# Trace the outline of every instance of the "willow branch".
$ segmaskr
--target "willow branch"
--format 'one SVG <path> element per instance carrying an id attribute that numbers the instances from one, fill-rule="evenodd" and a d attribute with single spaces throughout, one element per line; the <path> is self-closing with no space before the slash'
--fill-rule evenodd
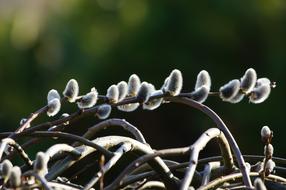
<path id="1" fill-rule="evenodd" d="M 147 172 L 146 172 L 134 175 L 127 176 L 123 181 L 120 187 L 124 187 L 135 182 L 145 179 L 152 179 L 158 177 L 158 174 L 154 171 L 149 171 Z M 169 167 L 171 171 L 177 171 L 179 169 L 183 169 L 187 167 L 189 163 L 187 162 L 185 163 L 181 163 L 177 165 L 171 165 L 167 167 Z M 202 178 L 199 172 L 195 172 L 194 179 L 193 179 L 196 183 L 200 183 L 202 179 Z M 163 157 L 162 155 L 161 157 Z"/>
<path id="2" fill-rule="evenodd" d="M 47 105 L 43 107 L 33 113 L 31 113 L 29 117 L 26 120 L 19 128 L 15 130 L 15 132 L 9 135 L 9 138 L 14 138 L 17 133 L 20 133 L 28 128 L 33 120 L 34 120 L 41 114 L 47 112 L 48 108 L 48 105 Z M 61 100 L 61 104 L 65 99 L 66 101 L 66 98 L 62 98 Z"/>
<path id="3" fill-rule="evenodd" d="M 133 139 L 127 137 L 115 136 L 106 136 L 108 137 L 103 137 L 93 140 L 94 143 L 106 148 L 110 148 L 119 144 L 126 143 L 131 143 L 133 148 L 132 150 L 136 150 L 139 151 L 144 154 L 150 154 L 154 153 L 152 149 L 147 145 L 141 143 Z M 160 172 L 160 176 L 165 183 L 166 184 L 172 187 L 174 187 L 176 183 L 173 175 L 169 169 L 166 165 L 161 159 L 161 158 L 158 157 L 156 158 L 150 162 L 150 164 L 159 174 Z M 53 166 L 50 171 L 47 175 L 47 179 L 53 179 L 64 171 L 71 166 L 77 162 L 75 161 L 69 157 L 68 157 Z M 81 152 L 81 157 L 77 160 L 80 160 L 91 153 L 94 152 L 94 149 L 84 146 L 79 146 L 81 147 L 76 147 L 77 150 Z"/>
<path id="4" fill-rule="evenodd" d="M 129 143 L 123 143 L 125 144 L 121 145 L 119 149 L 118 149 L 114 152 L 114 156 L 105 164 L 99 172 L 97 172 L 95 176 L 87 183 L 83 189 L 83 190 L 87 190 L 93 187 L 103 175 L 113 167 L 122 156 L 125 153 L 131 150 L 132 148 L 131 144 Z"/>
<path id="5" fill-rule="evenodd" d="M 31 113 L 29 117 L 27 119 L 19 128 L 15 130 L 15 133 L 19 133 L 21 132 L 30 126 L 31 122 L 35 119 L 41 114 L 46 112 L 48 109 L 48 105 L 47 105 L 43 107 L 33 113 Z M 12 133 L 9 137 L 9 138 L 13 138 L 14 134 Z"/>
<path id="6" fill-rule="evenodd" d="M 3 153 L 7 146 L 8 145 L 9 145 L 15 148 L 21 157 L 28 166 L 32 166 L 32 162 L 29 157 L 19 144 L 12 139 L 10 138 L 4 138 L 6 139 L 2 139 L 0 147 L 0 160 L 1 160 Z"/>
<path id="7" fill-rule="evenodd" d="M 220 166 L 220 162 L 208 162 L 210 163 L 206 164 L 203 172 L 203 176 L 201 186 L 202 184 L 202 186 L 207 184 L 209 182 L 211 175 L 212 170 L 218 168 Z"/>
<path id="8" fill-rule="evenodd" d="M 46 153 L 50 159 L 51 158 L 54 157 L 56 154 L 64 152 L 70 153 L 72 156 L 76 157 L 80 157 L 81 155 L 81 153 L 73 147 L 69 145 L 65 144 L 56 144 L 52 146 L 46 151 Z"/>
<path id="9" fill-rule="evenodd" d="M 117 189 L 123 184 L 123 180 L 125 176 L 144 163 L 145 163 L 154 159 L 155 158 L 166 156 L 183 155 L 187 154 L 189 151 L 189 147 L 184 147 L 182 148 L 166 149 L 157 151 L 153 153 L 146 155 L 142 156 L 135 160 L 124 169 L 121 173 L 106 189 L 106 190 L 110 190 Z"/>
<path id="10" fill-rule="evenodd" d="M 139 188 L 137 189 L 139 190 L 150 189 L 154 188 L 152 189 L 159 189 L 157 188 L 161 189 L 165 189 L 165 187 L 164 183 L 163 183 L 159 181 L 149 181 L 147 182 L 142 186 Z"/>
<path id="11" fill-rule="evenodd" d="M 238 164 L 243 176 L 243 180 L 245 185 L 249 188 L 252 188 L 252 184 L 245 163 L 240 150 L 234 138 L 229 130 L 222 120 L 215 112 L 205 105 L 199 103 L 191 99 L 182 97 L 167 97 L 166 100 L 177 103 L 181 103 L 197 109 L 201 111 L 211 118 L 216 124 L 219 129 L 223 132 L 227 139 L 230 145 L 231 149 L 232 149 L 237 160 Z"/>
<path id="12" fill-rule="evenodd" d="M 234 181 L 243 177 L 242 173 L 233 173 L 235 174 L 226 175 L 228 176 L 223 176 L 212 181 L 204 186 L 199 187 L 198 190 L 206 190 L 211 189 L 224 183 L 225 182 L 230 181 Z M 268 179 L 277 181 L 285 183 L 286 181 L 286 179 L 285 178 L 270 174 L 270 175 L 265 178 Z M 259 175 L 259 173 L 255 172 L 250 172 L 249 176 L 258 177 Z"/>
<path id="13" fill-rule="evenodd" d="M 100 152 L 100 153 L 105 155 L 105 156 L 109 158 L 113 156 L 113 153 L 108 150 L 97 144 L 92 141 L 86 139 L 76 135 L 62 132 L 54 132 L 38 131 L 30 134 L 22 134 L 22 136 L 42 137 L 57 137 L 71 140 L 80 142 L 85 145 L 93 148 Z"/>
<path id="14" fill-rule="evenodd" d="M 210 128 L 212 129 L 209 129 L 201 135 L 197 141 L 190 147 L 190 156 L 189 167 L 185 174 L 185 175 L 180 188 L 182 190 L 187 190 L 189 186 L 190 185 L 198 163 L 198 159 L 200 151 L 203 150 L 210 140 L 217 138 L 222 139 L 223 134 L 219 129 L 215 128 Z M 230 163 L 224 165 L 229 165 L 233 166 L 232 156 L 230 151 L 222 149 L 222 153 L 225 161 Z M 225 145 L 219 147 L 228 147 L 229 150 L 229 144 L 225 144 Z M 220 143 L 226 143 L 228 142 L 226 141 L 221 140 Z"/>
<path id="15" fill-rule="evenodd" d="M 95 136 L 96 133 L 104 129 L 110 128 L 113 127 L 119 127 L 125 130 L 133 135 L 137 141 L 138 141 L 145 144 L 146 142 L 145 138 L 144 137 L 140 131 L 134 126 L 125 120 L 124 119 L 120 119 L 112 118 L 114 119 L 109 119 L 101 122 L 89 128 L 87 132 L 83 135 L 84 138 L 89 139 L 90 139 Z M 81 145 L 78 143 L 76 143 L 72 146 L 77 146 Z"/>
<path id="16" fill-rule="evenodd" d="M 37 174 L 37 173 L 33 171 L 29 171 L 25 173 L 24 176 L 34 176 L 41 184 L 43 188 L 43 189 L 48 190 L 52 190 L 52 188 L 48 185 L 48 181 L 43 177 L 42 176 Z"/>

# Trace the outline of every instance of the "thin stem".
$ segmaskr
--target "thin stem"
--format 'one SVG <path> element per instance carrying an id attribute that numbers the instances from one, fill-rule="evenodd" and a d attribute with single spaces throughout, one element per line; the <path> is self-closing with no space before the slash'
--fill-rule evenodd
<path id="1" fill-rule="evenodd" d="M 219 129 L 223 132 L 227 139 L 230 145 L 231 149 L 232 149 L 237 160 L 238 164 L 243 176 L 243 180 L 245 185 L 249 188 L 252 188 L 252 184 L 245 163 L 240 150 L 234 138 L 229 130 L 222 120 L 215 112 L 205 105 L 199 103 L 191 99 L 187 98 L 171 97 L 166 98 L 166 99 L 172 102 L 179 103 L 181 103 L 197 109 L 201 111 L 210 117 L 216 124 Z"/>
<path id="2" fill-rule="evenodd" d="M 89 128 L 87 132 L 83 135 L 83 138 L 90 139 L 95 136 L 96 133 L 104 129 L 105 129 L 113 127 L 119 127 L 125 130 L 130 133 L 134 136 L 136 140 L 142 143 L 146 144 L 146 141 L 144 137 L 140 131 L 134 126 L 125 120 L 123 119 L 112 118 L 114 119 L 109 119 L 101 122 Z M 76 143 L 72 146 L 77 146 L 81 145 L 78 143 Z"/>
<path id="3" fill-rule="evenodd" d="M 24 176 L 34 176 L 41 184 L 45 190 L 52 190 L 52 188 L 48 185 L 48 181 L 42 176 L 37 173 L 32 171 L 29 171 L 25 173 Z"/>
<path id="4" fill-rule="evenodd" d="M 157 188 L 161 189 L 165 189 L 165 187 L 164 183 L 163 183 L 159 181 L 149 181 L 147 182 L 142 186 L 139 188 L 138 189 L 138 190 L 151 189 L 159 189 Z"/>
<path id="5" fill-rule="evenodd" d="M 123 180 L 126 175 L 127 175 L 142 164 L 152 160 L 157 157 L 167 156 L 180 155 L 184 155 L 188 153 L 190 149 L 189 147 L 185 147 L 181 148 L 167 149 L 157 151 L 153 153 L 146 155 L 142 156 L 135 160 L 124 169 L 121 173 L 106 189 L 106 190 L 110 190 L 117 189 L 123 184 Z"/>
<path id="6" fill-rule="evenodd" d="M 131 150 L 132 148 L 131 144 L 129 143 L 123 143 L 125 144 L 121 145 L 119 149 L 118 149 L 114 152 L 114 156 L 103 166 L 99 172 L 97 172 L 95 176 L 87 183 L 83 189 L 83 190 L 87 190 L 93 187 L 103 175 L 113 167 L 122 156 L 125 153 Z"/>
<path id="7" fill-rule="evenodd" d="M 144 179 L 148 179 L 156 177 L 157 175 L 155 171 L 148 171 L 150 172 L 146 172 L 139 174 L 128 176 L 125 180 L 124 178 L 122 185 L 119 187 L 124 187 L 137 181 L 143 180 Z M 214 157 L 209 157 L 201 159 L 198 160 L 198 164 L 204 164 L 210 162 L 215 162 L 223 160 L 222 156 L 212 156 Z M 243 156 L 247 161 L 256 162 L 264 158 L 264 156 L 248 155 L 243 155 Z M 177 165 L 175 165 L 169 166 L 170 170 L 173 171 L 180 169 L 185 168 L 189 165 L 189 162 L 184 162 L 186 163 L 181 163 Z M 273 157 L 273 159 L 276 163 L 285 164 L 284 159 L 276 157 Z M 197 171 L 194 176 L 193 181 L 197 182 L 202 180 L 200 175 Z M 286 169 L 281 167 L 275 166 L 276 171 L 283 171 Z"/>
<path id="8" fill-rule="evenodd" d="M 148 179 L 157 177 L 159 175 L 154 171 L 150 171 L 146 172 L 134 175 L 131 175 L 127 177 L 123 181 L 120 187 L 124 187 L 137 181 L 139 181 L 145 179 L 149 180 Z M 185 163 L 181 163 L 177 165 L 173 165 L 169 166 L 169 167 L 171 171 L 175 171 L 179 169 L 182 169 L 188 166 L 189 163 L 187 162 Z M 199 172 L 196 172 L 194 176 L 194 180 L 197 182 L 200 182 L 201 180 L 201 176 Z M 163 157 L 162 155 L 161 157 Z"/>
<path id="9" fill-rule="evenodd" d="M 15 133 L 19 133 L 21 132 L 30 126 L 31 122 L 35 119 L 42 113 L 46 112 L 48 109 L 48 105 L 47 105 L 43 107 L 33 113 L 31 113 L 29 117 L 27 119 L 19 128 L 15 130 Z M 12 138 L 14 134 L 12 134 L 8 137 L 11 138 Z"/>
<path id="10" fill-rule="evenodd" d="M 199 139 L 190 147 L 190 157 L 189 166 L 182 181 L 180 189 L 183 190 L 187 190 L 192 181 L 193 176 L 195 172 L 197 164 L 198 164 L 198 159 L 200 151 L 204 149 L 204 148 L 208 143 L 211 140 L 215 138 L 221 138 L 222 134 L 223 134 L 219 129 L 215 128 L 210 128 L 212 129 L 209 129 L 201 135 Z M 231 160 L 232 164 L 226 164 L 233 166 L 232 156 L 231 155 L 230 151 L 223 151 L 222 149 L 222 153 L 228 153 L 222 157 L 227 157 L 227 158 L 223 160 Z M 227 147 L 229 147 L 228 143 L 226 146 Z"/>
<path id="11" fill-rule="evenodd" d="M 216 113 L 206 106 L 190 99 L 188 98 L 180 97 L 167 97 L 166 98 L 166 94 L 161 94 L 163 95 L 158 95 L 150 97 L 150 100 L 153 99 L 160 97 L 164 97 L 168 100 L 173 102 L 182 103 L 198 109 L 208 115 L 217 124 L 218 128 L 222 130 L 226 136 L 233 150 L 237 160 L 238 160 L 239 168 L 242 170 L 244 182 L 247 187 L 252 187 L 251 183 L 250 178 L 247 174 L 248 174 L 244 161 L 238 146 L 232 135 L 226 126 Z M 72 114 L 68 117 L 57 120 L 39 125 L 32 128 L 30 128 L 22 132 L 22 133 L 26 132 L 27 133 L 31 132 L 40 128 L 43 128 L 49 126 L 57 125 L 67 121 L 69 121 L 75 118 L 80 115 L 93 113 L 97 111 L 97 106 L 94 107 L 89 109 L 79 111 Z M 117 106 L 126 104 L 130 103 L 134 103 L 138 101 L 137 98 L 133 97 L 135 98 L 128 98 L 124 100 L 123 101 L 113 105 L 113 106 Z M 190 96 L 187 94 L 182 94 L 182 96 Z"/>
<path id="12" fill-rule="evenodd" d="M 75 141 L 81 142 L 83 144 L 87 146 L 89 146 L 105 155 L 105 156 L 109 158 L 113 156 L 113 153 L 108 150 L 97 144 L 92 141 L 86 139 L 76 135 L 62 132 L 54 132 L 39 131 L 29 134 L 22 134 L 22 136 L 26 136 L 41 137 L 58 137 L 68 139 Z"/>
<path id="13" fill-rule="evenodd" d="M 53 182 L 48 182 L 48 185 L 53 189 L 61 189 L 66 190 L 64 189 L 73 190 L 80 190 L 80 188 L 71 186 L 70 184 L 65 184 Z"/>
<path id="14" fill-rule="evenodd" d="M 81 153 L 73 147 L 69 145 L 65 144 L 56 144 L 52 146 L 46 151 L 46 153 L 48 156 L 48 158 L 51 158 L 55 156 L 56 154 L 64 152 L 70 153 L 72 155 L 76 157 L 80 157 L 81 155 Z"/>
<path id="15" fill-rule="evenodd" d="M 226 175 L 228 176 L 223 176 L 212 181 L 206 185 L 204 186 L 199 187 L 198 190 L 207 190 L 213 188 L 222 184 L 225 182 L 229 181 L 233 181 L 242 177 L 243 177 L 242 173 L 233 173 L 235 174 Z M 270 175 L 265 178 L 270 179 L 276 181 L 284 182 L 285 184 L 286 180 L 286 179 L 275 175 Z M 250 172 L 249 176 L 259 177 L 259 173 L 255 172 Z"/>
<path id="16" fill-rule="evenodd" d="M 14 138 L 15 134 L 20 133 L 28 128 L 33 120 L 34 120 L 41 114 L 47 112 L 48 108 L 49 108 L 47 104 L 46 106 L 43 107 L 33 113 L 31 113 L 29 117 L 26 120 L 19 128 L 15 130 L 15 132 L 9 135 L 9 138 Z M 61 103 L 66 100 L 66 98 L 62 98 L 61 101 Z"/>
<path id="17" fill-rule="evenodd" d="M 133 149 L 131 150 L 136 150 L 140 152 L 148 155 L 154 153 L 154 151 L 147 145 L 141 143 L 133 139 L 127 137 L 115 136 L 106 136 L 108 137 L 103 137 L 93 140 L 94 143 L 106 148 L 110 148 L 123 143 L 131 143 Z M 79 160 L 83 159 L 86 156 L 95 151 L 89 147 L 81 146 L 80 147 L 76 147 L 77 150 L 81 152 L 81 157 L 76 161 L 70 158 L 69 156 L 60 162 L 52 166 L 49 173 L 46 175 L 47 179 L 53 179 L 68 168 L 74 164 Z M 165 163 L 158 157 L 156 158 L 150 162 L 150 165 L 159 173 L 161 178 L 168 186 L 173 187 L 175 186 L 175 180 L 173 175 Z"/>
<path id="18" fill-rule="evenodd" d="M 12 139 L 10 138 L 4 138 L 6 139 L 2 139 L 0 149 L 0 161 L 2 158 L 3 152 L 6 148 L 8 144 L 9 145 L 15 148 L 21 157 L 28 166 L 32 166 L 32 162 L 29 157 L 20 145 Z"/>
<path id="19" fill-rule="evenodd" d="M 253 162 L 261 161 L 264 157 L 265 156 L 257 155 L 242 155 L 246 161 Z M 222 156 L 213 156 L 211 157 L 203 158 L 198 161 L 200 165 L 201 164 L 202 164 L 214 161 L 219 161 L 223 159 Z M 272 157 L 272 159 L 275 163 L 280 164 L 284 164 L 285 166 L 286 162 L 286 159 L 278 157 Z"/>
<path id="20" fill-rule="evenodd" d="M 202 186 L 207 184 L 209 182 L 211 175 L 212 170 L 218 168 L 220 166 L 220 162 L 208 162 L 210 163 L 206 164 L 203 172 L 202 184 L 201 184 Z"/>

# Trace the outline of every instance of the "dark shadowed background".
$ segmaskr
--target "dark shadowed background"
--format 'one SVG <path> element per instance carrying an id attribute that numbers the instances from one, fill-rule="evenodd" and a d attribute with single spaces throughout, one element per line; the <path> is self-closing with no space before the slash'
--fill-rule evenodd
<path id="1" fill-rule="evenodd" d="M 196 76 L 201 69 L 208 70 L 212 78 L 212 90 L 216 91 L 222 85 L 232 79 L 241 77 L 247 68 L 252 67 L 256 69 L 259 77 L 268 77 L 277 83 L 277 88 L 273 90 L 268 100 L 260 105 L 249 104 L 247 99 L 236 105 L 223 102 L 218 98 L 210 97 L 205 103 L 218 113 L 229 127 L 244 154 L 263 154 L 263 146 L 260 140 L 260 130 L 263 125 L 269 125 L 274 132 L 273 144 L 275 149 L 275 156 L 285 157 L 285 118 L 286 44 L 286 4 L 285 0 L 259 1 L 229 1 L 225 0 L 209 1 L 183 1 L 159 0 L 155 1 L 131 0 L 11 0 L 0 0 L 0 84 L 1 88 L 0 99 L 0 131 L 10 131 L 18 127 L 20 119 L 46 104 L 46 93 L 53 88 L 62 92 L 67 81 L 72 78 L 77 79 L 80 85 L 80 92 L 83 94 L 89 91 L 91 87 L 95 86 L 102 95 L 109 86 L 122 80 L 127 80 L 131 74 L 136 73 L 144 80 L 153 83 L 158 89 L 174 67 L 180 69 L 184 77 L 184 92 L 193 91 Z M 124 113 L 114 110 L 111 117 L 125 118 L 141 130 L 152 147 L 157 149 L 190 145 L 205 129 L 215 126 L 204 114 L 181 105 L 167 104 L 152 112 L 140 109 L 131 113 Z M 95 118 L 91 117 L 70 127 L 70 130 L 78 134 L 99 121 Z M 215 155 L 219 153 L 210 146 L 203 155 Z M 63 111 L 71 113 L 76 110 L 76 106 L 66 106 Z M 43 115 L 35 124 L 52 118 Z"/>

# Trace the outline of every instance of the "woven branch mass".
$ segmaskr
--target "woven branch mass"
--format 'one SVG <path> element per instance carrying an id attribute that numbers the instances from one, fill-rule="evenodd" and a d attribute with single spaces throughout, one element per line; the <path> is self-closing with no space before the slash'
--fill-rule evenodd
<path id="1" fill-rule="evenodd" d="M 193 89 L 189 92 L 182 92 L 183 86 L 183 76 L 181 70 L 175 69 L 166 78 L 159 89 L 149 82 L 143 81 L 136 74 L 132 74 L 127 81 L 122 81 L 111 85 L 103 95 L 93 86 L 90 91 L 80 95 L 79 83 L 74 79 L 69 80 L 61 94 L 55 89 L 51 89 L 47 95 L 47 103 L 41 108 L 33 112 L 26 118 L 21 119 L 19 127 L 13 131 L 0 133 L 0 183 L 1 189 L 46 189 L 81 190 L 98 189 L 102 190 L 133 189 L 168 189 L 172 190 L 207 189 L 285 189 L 286 181 L 285 170 L 285 159 L 274 156 L 273 133 L 268 126 L 263 126 L 260 132 L 262 143 L 262 156 L 243 155 L 234 137 L 222 119 L 210 108 L 203 103 L 211 96 L 218 98 L 225 102 L 238 103 L 247 97 L 249 103 L 258 104 L 267 100 L 276 84 L 265 77 L 259 79 L 255 70 L 251 67 L 238 79 L 233 79 L 225 83 L 216 91 L 211 88 L 212 83 L 210 74 L 205 70 L 199 72 Z M 133 112 L 140 108 L 152 111 L 167 103 L 183 104 L 204 113 L 216 126 L 207 130 L 192 144 L 186 147 L 182 147 L 154 150 L 137 127 L 125 120 L 111 117 L 112 110 L 117 109 L 123 112 Z M 87 126 L 85 134 L 75 134 L 67 132 L 67 128 L 76 121 L 93 115 L 98 121 L 94 126 Z M 61 143 L 55 143 L 47 149 L 39 151 L 35 155 L 30 153 L 30 146 L 47 138 Z M 220 149 L 220 155 L 215 157 L 200 158 L 200 152 L 210 143 L 216 143 Z M 127 132 L 130 136 L 108 135 L 98 137 L 98 133 L 103 130 L 107 131 L 116 128 Z M 65 104 L 73 104 L 77 107 L 77 111 L 70 113 L 63 113 L 59 116 Z M 43 114 L 49 115 L 49 121 L 35 125 L 34 121 Z M 22 165 L 16 164 L 14 157 L 24 160 Z M 185 158 L 190 158 L 178 163 L 177 158 Z"/>

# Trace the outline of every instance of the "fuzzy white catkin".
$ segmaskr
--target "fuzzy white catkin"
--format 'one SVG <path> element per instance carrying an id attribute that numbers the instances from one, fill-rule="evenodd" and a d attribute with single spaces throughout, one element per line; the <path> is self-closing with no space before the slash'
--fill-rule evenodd
<path id="1" fill-rule="evenodd" d="M 149 101 L 144 103 L 143 105 L 143 109 L 146 110 L 152 110 L 156 109 L 162 104 L 163 100 L 163 98 L 158 98 L 150 100 Z M 155 87 L 152 85 L 154 89 L 152 89 L 152 91 L 151 96 L 156 95 L 163 94 L 163 91 L 161 90 L 155 90 Z"/>
<path id="2" fill-rule="evenodd" d="M 4 179 L 4 181 L 7 181 L 9 179 L 11 172 L 11 171 L 13 167 L 12 163 L 8 160 L 6 159 L 1 163 L 2 165 L 2 169 L 1 174 Z"/>
<path id="3" fill-rule="evenodd" d="M 171 96 L 176 96 L 181 92 L 183 85 L 183 79 L 181 71 L 177 70 L 179 69 L 174 69 L 171 73 L 169 77 L 168 82 L 165 89 L 167 93 L 168 92 Z"/>
<path id="4" fill-rule="evenodd" d="M 93 107 L 97 102 L 98 98 L 98 93 L 96 89 L 94 88 L 92 88 L 90 92 L 83 96 L 81 98 L 77 103 L 77 104 L 80 109 L 84 109 Z"/>
<path id="5" fill-rule="evenodd" d="M 169 75 L 164 81 L 164 83 L 161 87 L 161 90 L 164 92 L 166 92 L 166 88 L 168 84 L 169 79 Z"/>
<path id="6" fill-rule="evenodd" d="M 235 97 L 238 93 L 240 89 L 240 81 L 237 79 L 236 79 L 229 81 L 229 82 L 221 87 L 220 87 L 219 91 L 221 99 L 224 101 L 228 101 Z"/>
<path id="7" fill-rule="evenodd" d="M 107 92 L 106 96 L 108 99 L 110 103 L 117 103 L 119 99 L 119 91 L 117 86 L 116 85 L 111 85 L 107 90 Z"/>
<path id="8" fill-rule="evenodd" d="M 257 80 L 257 76 L 256 72 L 253 68 L 249 68 L 245 73 L 241 79 L 241 82 L 240 87 L 243 93 L 244 92 L 246 94 L 250 93 L 253 89 L 255 86 Z"/>
<path id="9" fill-rule="evenodd" d="M 14 166 L 11 171 L 10 178 L 9 177 L 10 184 L 12 188 L 16 188 L 20 186 L 21 184 L 21 177 L 22 173 L 20 168 L 18 166 Z"/>
<path id="10" fill-rule="evenodd" d="M 243 98 L 246 96 L 243 94 L 244 93 L 238 92 L 234 97 L 226 101 L 232 103 L 234 103 L 232 104 L 238 103 L 243 100 Z"/>
<path id="11" fill-rule="evenodd" d="M 205 86 L 206 89 L 210 90 L 211 86 L 211 78 L 209 74 L 206 70 L 202 70 L 202 72 L 201 70 L 197 76 L 197 78 L 195 86 L 195 90 L 198 90 L 200 87 Z"/>
<path id="12" fill-rule="evenodd" d="M 264 146 L 264 155 L 268 157 L 272 157 L 274 152 L 274 149 L 272 145 L 270 144 L 268 144 Z"/>
<path id="13" fill-rule="evenodd" d="M 135 97 L 137 94 L 141 84 L 140 78 L 135 74 L 133 74 L 129 77 L 128 84 L 128 95 L 132 97 Z"/>
<path id="14" fill-rule="evenodd" d="M 69 80 L 66 86 L 64 91 L 63 92 L 64 97 L 66 97 L 70 103 L 75 102 L 78 96 L 79 92 L 79 87 L 78 82 L 74 79 L 70 79 L 72 80 Z"/>
<path id="15" fill-rule="evenodd" d="M 261 78 L 263 79 L 258 79 L 258 80 L 255 87 L 250 94 L 249 99 L 250 102 L 256 104 L 258 104 L 264 102 L 269 96 L 271 92 L 271 88 L 270 81 L 265 78 Z"/>
<path id="16" fill-rule="evenodd" d="M 204 85 L 200 87 L 199 87 L 194 91 L 191 93 L 191 98 L 196 101 L 201 103 L 205 102 L 208 97 L 209 91 L 209 87 Z"/>
<path id="17" fill-rule="evenodd" d="M 117 106 L 118 110 L 126 112 L 132 112 L 136 110 L 140 105 L 139 103 L 130 103 L 132 104 L 127 104 L 119 106 Z"/>
<path id="18" fill-rule="evenodd" d="M 259 78 L 256 82 L 256 83 L 255 87 L 263 85 L 267 85 L 271 86 L 271 81 L 267 78 L 263 77 L 265 78 Z"/>
<path id="19" fill-rule="evenodd" d="M 48 162 L 48 158 L 46 154 L 42 152 L 38 152 L 36 156 L 36 157 L 33 167 L 35 172 L 36 171 L 40 176 L 44 176 L 46 175 L 48 171 L 47 166 Z"/>
<path id="20" fill-rule="evenodd" d="M 273 172 L 276 165 L 275 162 L 271 159 L 269 159 L 266 164 L 265 169 L 267 174 L 269 174 Z"/>
<path id="21" fill-rule="evenodd" d="M 138 98 L 136 99 L 140 100 L 138 101 L 144 103 L 148 101 L 153 89 L 152 85 L 146 82 L 143 82 L 140 87 L 136 97 Z"/>
<path id="22" fill-rule="evenodd" d="M 255 190 L 267 190 L 267 189 L 265 185 L 261 179 L 262 178 L 256 178 L 254 182 L 254 184 Z"/>
<path id="23" fill-rule="evenodd" d="M 48 106 L 47 115 L 50 117 L 54 116 L 59 112 L 61 107 L 61 103 L 59 99 L 55 98 L 53 99 L 48 102 Z"/>
<path id="24" fill-rule="evenodd" d="M 58 99 L 60 99 L 60 96 L 57 90 L 53 89 L 49 91 L 47 96 L 47 100 L 48 102 L 55 98 Z"/>
<path id="25" fill-rule="evenodd" d="M 272 132 L 268 126 L 263 126 L 261 130 L 261 138 L 264 139 L 269 139 L 271 137 L 272 133 Z"/>
<path id="26" fill-rule="evenodd" d="M 120 101 L 124 100 L 127 95 L 128 91 L 128 84 L 124 81 L 122 81 L 118 83 L 117 86 L 119 95 L 118 96 L 118 101 Z"/>
<path id="27" fill-rule="evenodd" d="M 106 104 L 102 104 L 104 105 L 100 105 L 97 110 L 96 112 L 96 116 L 100 119 L 104 119 L 108 118 L 110 114 L 112 109 L 110 105 Z"/>

